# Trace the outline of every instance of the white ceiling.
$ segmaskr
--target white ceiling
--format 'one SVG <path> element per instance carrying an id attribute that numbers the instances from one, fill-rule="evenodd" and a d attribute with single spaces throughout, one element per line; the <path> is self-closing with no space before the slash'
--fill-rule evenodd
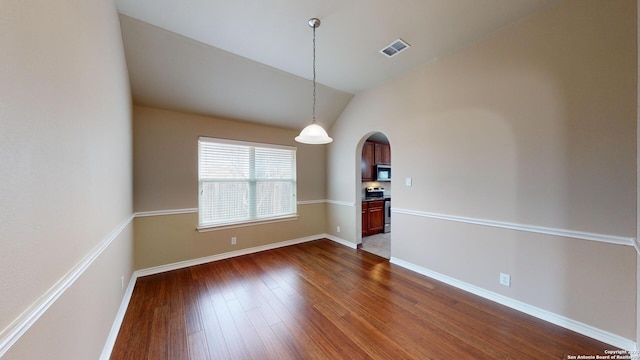
<path id="1" fill-rule="evenodd" d="M 134 100 L 138 104 L 245 120 L 292 128 L 303 128 L 311 119 L 312 91 L 312 30 L 307 24 L 308 18 L 317 17 L 323 22 L 317 30 L 317 79 L 319 84 L 317 114 L 318 122 L 329 127 L 340 114 L 354 94 L 378 85 L 423 64 L 487 36 L 533 13 L 541 11 L 560 0 L 250 0 L 235 1 L 225 0 L 116 0 L 121 17 L 121 23 Z M 411 48 L 392 58 L 387 58 L 378 51 L 399 37 L 410 44 Z"/>

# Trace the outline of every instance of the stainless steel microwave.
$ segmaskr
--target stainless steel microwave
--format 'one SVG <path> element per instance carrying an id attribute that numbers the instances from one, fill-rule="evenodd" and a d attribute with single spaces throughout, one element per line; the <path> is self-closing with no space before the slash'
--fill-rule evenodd
<path id="1" fill-rule="evenodd" d="M 391 179 L 391 166 L 389 165 L 376 165 L 376 181 L 390 181 Z"/>

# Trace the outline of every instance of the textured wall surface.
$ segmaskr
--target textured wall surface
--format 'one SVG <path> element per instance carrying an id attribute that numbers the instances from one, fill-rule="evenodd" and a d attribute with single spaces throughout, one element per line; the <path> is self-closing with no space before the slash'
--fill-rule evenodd
<path id="1" fill-rule="evenodd" d="M 132 214 L 131 100 L 118 17 L 112 0 L 14 1 L 4 1 L 0 3 L 0 186 L 0 327 L 3 341 L 35 309 L 42 306 L 72 273 L 77 273 L 115 231 L 127 223 Z M 132 226 L 126 226 L 123 230 L 74 283 L 14 346 L 5 357 L 12 359 L 94 359 L 99 356 L 123 295 L 121 276 L 128 280 L 132 272 Z"/>
<path id="2" fill-rule="evenodd" d="M 328 148 L 328 173 L 346 174 L 345 178 L 328 177 L 328 198 L 352 203 L 361 196 L 356 183 L 361 142 L 373 131 L 382 131 L 391 141 L 393 174 L 393 207 L 401 212 L 392 216 L 391 256 L 632 340 L 636 339 L 636 255 L 633 247 L 475 225 L 421 216 L 434 214 L 593 234 L 630 239 L 636 237 L 636 47 L 636 1 L 566 1 L 548 10 L 523 20 L 487 38 L 423 66 L 391 82 L 356 96 L 331 129 L 335 142 Z M 512 274 L 512 288 L 498 286 L 499 271 Z M 358 223 L 359 209 L 357 205 L 345 222 Z M 411 177 L 413 186 L 404 186 L 404 179 Z M 358 228 L 348 240 L 357 242 Z"/>

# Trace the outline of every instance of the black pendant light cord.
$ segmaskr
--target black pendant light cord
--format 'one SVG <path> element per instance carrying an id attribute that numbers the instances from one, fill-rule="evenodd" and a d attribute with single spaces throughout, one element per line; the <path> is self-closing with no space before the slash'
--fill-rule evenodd
<path id="1" fill-rule="evenodd" d="M 316 27 L 318 26 L 313 26 L 313 107 L 312 122 L 314 123 L 316 122 L 316 118 L 315 113 L 316 115 Z"/>
<path id="2" fill-rule="evenodd" d="M 327 144 L 332 142 L 333 140 L 322 127 L 322 126 L 316 123 L 316 104 L 317 92 L 316 69 L 316 28 L 320 26 L 320 20 L 317 18 L 312 18 L 308 20 L 308 25 L 313 28 L 313 115 L 311 124 L 305 127 L 295 139 L 298 142 L 308 144 Z"/>

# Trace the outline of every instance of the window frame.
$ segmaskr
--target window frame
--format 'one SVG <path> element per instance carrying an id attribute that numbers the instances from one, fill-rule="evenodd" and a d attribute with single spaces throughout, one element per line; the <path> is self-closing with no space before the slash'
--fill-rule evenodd
<path id="1" fill-rule="evenodd" d="M 297 207 L 297 147 L 284 145 L 254 142 L 198 136 L 198 153 L 197 157 L 198 165 L 197 171 L 198 185 L 198 231 L 209 231 L 233 227 L 237 227 L 283 221 L 294 220 L 298 218 Z M 250 149 L 250 154 L 255 154 L 255 148 L 261 148 L 291 151 L 293 159 L 291 164 L 292 178 L 279 179 L 280 181 L 291 182 L 292 186 L 292 193 L 291 204 L 292 212 L 284 214 L 264 217 L 257 217 L 257 200 L 256 190 L 257 184 L 268 179 L 261 179 L 256 176 L 256 167 L 255 156 L 250 156 L 249 178 L 241 178 L 216 179 L 208 181 L 233 182 L 244 182 L 248 183 L 249 191 L 248 189 L 249 218 L 229 221 L 211 222 L 202 222 L 203 196 L 202 197 L 203 185 L 203 179 L 201 178 L 202 156 L 201 144 L 204 142 L 218 144 L 223 144 L 246 147 Z"/>

